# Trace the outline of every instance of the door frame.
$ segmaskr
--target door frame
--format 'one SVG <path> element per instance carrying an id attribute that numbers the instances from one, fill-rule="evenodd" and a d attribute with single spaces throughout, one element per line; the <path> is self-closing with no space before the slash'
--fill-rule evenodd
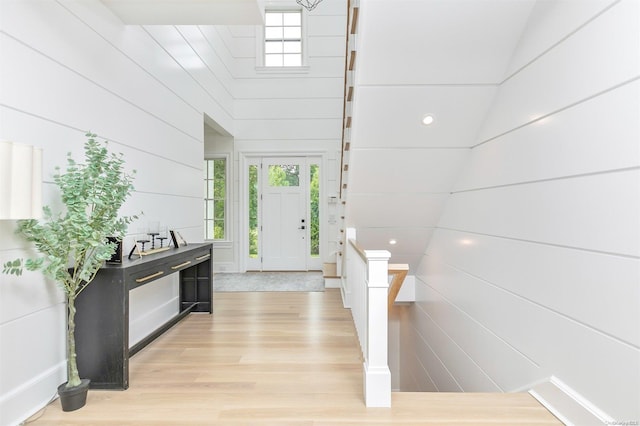
<path id="1" fill-rule="evenodd" d="M 302 157 L 307 159 L 307 165 L 310 159 L 317 159 L 320 166 L 319 215 L 320 230 L 319 235 L 319 255 L 317 259 L 311 257 L 309 251 L 311 239 L 307 238 L 307 270 L 322 270 L 322 266 L 326 244 L 326 227 L 324 221 L 326 198 L 326 184 L 327 170 L 326 151 L 306 151 L 302 152 L 296 151 L 272 151 L 268 152 L 258 151 L 239 152 L 239 162 L 238 175 L 240 191 L 240 196 L 238 201 L 240 222 L 238 227 L 239 233 L 239 270 L 244 273 L 248 270 L 249 234 L 249 208 L 248 204 L 249 194 L 248 168 L 250 164 L 255 164 L 258 159 L 273 157 Z M 309 185 L 307 185 L 305 198 L 309 206 Z M 309 224 L 310 212 L 307 207 L 306 222 Z M 262 266 L 258 269 L 251 268 L 251 270 L 262 270 Z"/>

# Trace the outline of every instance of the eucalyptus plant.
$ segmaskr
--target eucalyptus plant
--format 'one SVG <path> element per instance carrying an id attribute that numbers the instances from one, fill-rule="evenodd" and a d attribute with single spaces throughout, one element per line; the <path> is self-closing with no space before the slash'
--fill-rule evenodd
<path id="1" fill-rule="evenodd" d="M 117 155 L 108 151 L 106 145 L 95 140 L 96 134 L 86 133 L 87 141 L 84 146 L 86 162 L 78 163 L 68 153 L 66 172 L 61 173 L 58 166 L 53 178 L 58 187 L 66 211 L 54 214 L 48 206 L 43 208 L 43 221 L 32 219 L 18 221 L 16 232 L 32 243 L 42 256 L 34 259 L 17 259 L 3 264 L 3 273 L 21 275 L 24 269 L 31 271 L 41 270 L 45 276 L 55 281 L 65 292 L 68 312 L 67 323 L 67 388 L 78 386 L 81 382 L 77 368 L 75 344 L 75 302 L 77 297 L 92 281 L 105 260 L 110 259 L 116 249 L 116 244 L 108 241 L 108 237 L 123 238 L 128 225 L 138 216 L 118 217 L 118 211 L 133 189 L 132 181 L 135 171 L 130 175 L 125 172 L 122 154 Z"/>

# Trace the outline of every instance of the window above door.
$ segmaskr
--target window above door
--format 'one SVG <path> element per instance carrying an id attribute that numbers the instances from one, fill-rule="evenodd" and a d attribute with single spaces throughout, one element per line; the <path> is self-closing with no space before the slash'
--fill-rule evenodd
<path id="1" fill-rule="evenodd" d="M 306 14 L 299 8 L 288 9 L 269 9 L 265 11 L 265 25 L 257 30 L 256 37 L 256 71 L 271 73 L 308 73 L 307 59 Z"/>
<path id="2" fill-rule="evenodd" d="M 302 66 L 302 11 L 265 11 L 264 54 L 264 63 L 265 67 L 298 67 Z"/>

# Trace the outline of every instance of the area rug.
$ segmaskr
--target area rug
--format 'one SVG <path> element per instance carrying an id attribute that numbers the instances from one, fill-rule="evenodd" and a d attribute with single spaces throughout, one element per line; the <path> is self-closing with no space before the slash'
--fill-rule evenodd
<path id="1" fill-rule="evenodd" d="M 305 292 L 313 292 L 324 291 L 324 280 L 322 272 L 316 271 L 310 272 L 257 272 L 235 273 L 214 273 L 214 292 L 273 292 L 282 291 Z"/>

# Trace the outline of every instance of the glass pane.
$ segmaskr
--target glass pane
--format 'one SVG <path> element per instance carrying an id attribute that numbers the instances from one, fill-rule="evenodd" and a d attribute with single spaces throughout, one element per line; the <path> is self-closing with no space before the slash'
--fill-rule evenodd
<path id="1" fill-rule="evenodd" d="M 287 13 L 283 13 L 283 21 L 284 25 L 289 26 L 301 26 L 301 13 L 299 12 L 285 12 Z"/>
<path id="2" fill-rule="evenodd" d="M 283 43 L 284 45 L 284 52 L 287 53 L 300 53 L 301 51 L 301 42 L 297 41 L 293 42 L 294 41 L 288 41 Z"/>
<path id="3" fill-rule="evenodd" d="M 320 225 L 319 216 L 319 190 L 320 180 L 319 165 L 313 163 L 310 167 L 310 184 L 309 188 L 310 192 L 310 255 L 314 257 L 319 256 L 319 223 Z"/>
<path id="4" fill-rule="evenodd" d="M 265 15 L 265 25 L 268 26 L 282 26 L 283 24 L 283 15 L 282 13 L 270 12 L 266 12 Z"/>
<path id="5" fill-rule="evenodd" d="M 265 54 L 282 53 L 283 51 L 283 43 L 280 41 L 269 41 L 265 42 Z"/>
<path id="6" fill-rule="evenodd" d="M 267 54 L 269 55 L 265 55 L 265 66 L 283 66 L 283 55 L 279 54 Z"/>
<path id="7" fill-rule="evenodd" d="M 226 159 L 224 158 L 219 158 L 214 160 L 213 161 L 214 165 L 215 177 L 218 178 L 223 178 L 226 174 Z"/>
<path id="8" fill-rule="evenodd" d="M 283 28 L 281 27 L 269 27 L 265 29 L 265 40 L 281 40 L 283 37 Z"/>
<path id="9" fill-rule="evenodd" d="M 225 158 L 213 160 L 215 161 L 214 174 L 214 199 L 226 199 L 226 160 Z"/>
<path id="10" fill-rule="evenodd" d="M 283 65 L 286 66 L 301 66 L 301 54 L 286 54 L 288 55 L 284 55 L 283 61 L 284 59 Z"/>
<path id="11" fill-rule="evenodd" d="M 214 223 L 214 239 L 224 239 L 225 237 L 225 225 L 224 220 L 215 220 Z"/>
<path id="12" fill-rule="evenodd" d="M 255 259 L 258 255 L 258 165 L 249 165 L 249 256 Z"/>
<path id="13" fill-rule="evenodd" d="M 217 220 L 224 220 L 225 214 L 225 201 L 223 200 L 218 200 L 214 201 L 214 218 Z"/>
<path id="14" fill-rule="evenodd" d="M 269 165 L 269 185 L 273 187 L 294 186 L 299 186 L 299 165 Z"/>
<path id="15" fill-rule="evenodd" d="M 207 177 L 204 182 L 204 201 L 205 237 L 207 239 L 219 239 L 214 235 L 220 235 L 224 238 L 225 207 L 226 197 L 226 158 L 218 158 L 205 161 L 205 168 Z M 213 221 L 214 218 L 222 222 L 222 234 L 216 234 L 215 227 Z"/>
<path id="16" fill-rule="evenodd" d="M 205 239 L 213 239 L 214 235 L 213 228 L 213 222 L 212 220 L 209 220 L 205 221 Z"/>
<path id="17" fill-rule="evenodd" d="M 283 34 L 285 39 L 291 39 L 300 40 L 301 38 L 301 28 L 299 27 L 286 27 Z"/>

